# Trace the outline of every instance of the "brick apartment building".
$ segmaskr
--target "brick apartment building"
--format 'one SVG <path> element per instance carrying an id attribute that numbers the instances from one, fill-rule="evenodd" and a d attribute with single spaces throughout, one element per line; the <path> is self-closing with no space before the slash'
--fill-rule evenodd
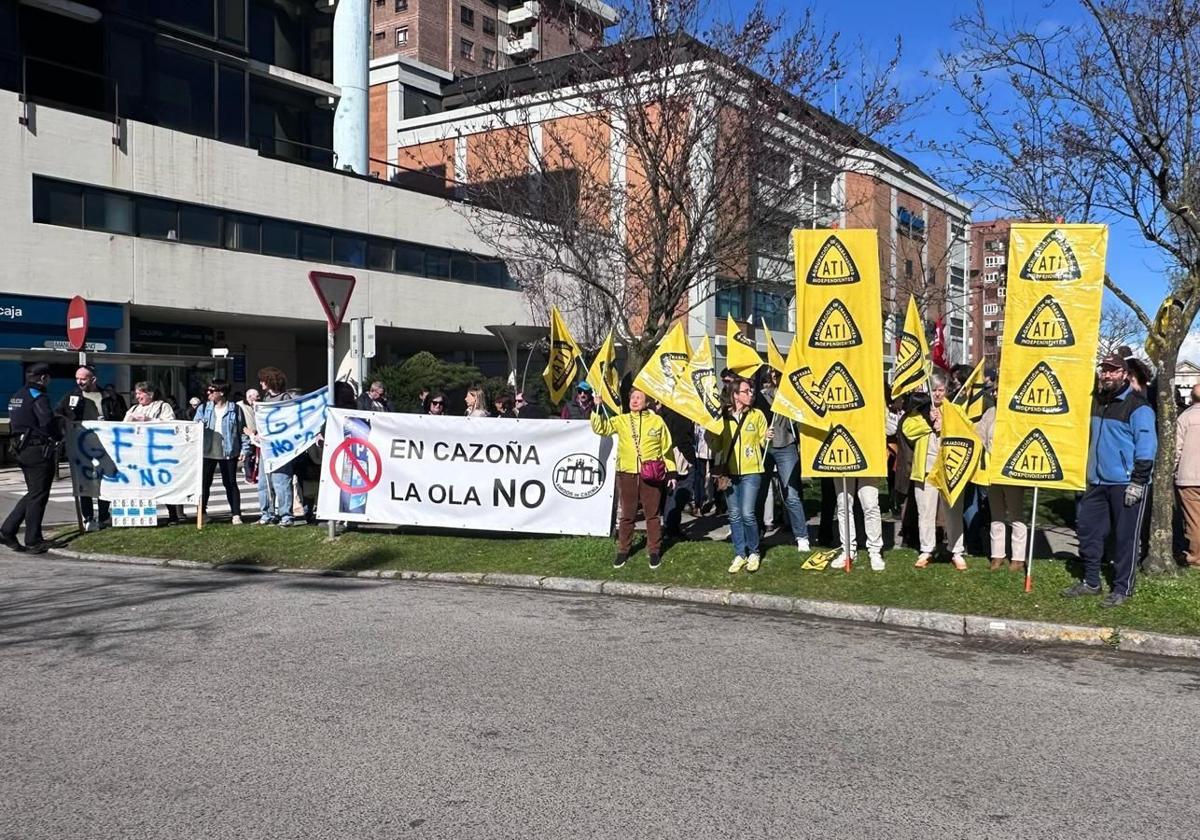
<path id="1" fill-rule="evenodd" d="M 714 352 L 722 356 L 725 319 L 730 316 L 756 325 L 764 321 L 786 348 L 794 328 L 794 271 L 791 252 L 791 228 L 815 226 L 865 227 L 879 230 L 883 298 L 885 359 L 890 360 L 910 293 L 916 294 L 931 327 L 935 318 L 945 318 L 949 360 L 969 362 L 972 352 L 969 328 L 970 301 L 967 279 L 969 209 L 912 162 L 862 137 L 862 146 L 849 154 L 857 163 L 843 167 L 839 161 L 812 159 L 798 146 L 780 145 L 771 156 L 780 160 L 771 166 L 774 189 L 784 188 L 800 197 L 796 213 L 767 223 L 779 234 L 755 238 L 769 240 L 769 247 L 747 255 L 744 266 L 716 279 L 717 294 L 690 302 L 688 335 L 716 337 Z M 569 84 L 570 72 L 554 65 L 574 61 L 567 56 L 469 78 L 442 81 L 423 111 L 385 90 L 407 84 L 378 83 L 381 68 L 373 63 L 371 165 L 374 175 L 405 185 L 458 196 L 480 179 L 512 178 L 514 183 L 529 175 L 529 162 L 518 138 L 510 153 L 496 154 L 496 147 L 513 143 L 513 128 L 498 128 L 496 108 L 510 109 L 518 120 L 530 119 L 530 139 L 543 148 L 596 148 L 596 154 L 581 152 L 581 158 L 593 157 L 601 181 L 620 172 L 630 186 L 639 167 L 630 165 L 623 139 L 609 132 L 605 119 L 588 111 L 596 105 Z M 505 90 L 509 100 L 479 104 L 480 91 Z M 511 162 L 511 172 L 487 172 L 499 160 Z M 375 107 L 385 110 L 386 121 L 375 119 Z M 795 129 L 780 123 L 781 136 Z"/>
<path id="2" fill-rule="evenodd" d="M 1012 220 L 1000 219 L 972 224 L 970 234 L 971 319 L 974 346 L 978 356 L 984 358 L 987 367 L 998 368 L 1006 300 L 1009 233 Z"/>
<path id="3" fill-rule="evenodd" d="M 603 42 L 605 28 L 616 23 L 616 11 L 597 0 L 404 0 L 372 0 L 372 59 L 398 56 L 458 76 L 486 72 L 594 47 Z"/>

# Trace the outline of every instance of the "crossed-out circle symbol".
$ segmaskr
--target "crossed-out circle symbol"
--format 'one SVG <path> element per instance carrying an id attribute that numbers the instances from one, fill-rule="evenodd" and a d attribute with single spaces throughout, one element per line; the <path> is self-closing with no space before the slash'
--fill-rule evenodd
<path id="1" fill-rule="evenodd" d="M 330 459 L 330 474 L 333 481 L 340 489 L 347 492 L 359 494 L 367 492 L 377 486 L 382 476 L 382 463 L 379 451 L 370 442 L 363 438 L 350 437 L 344 439 L 335 449 Z M 363 481 L 363 485 L 356 486 L 342 480 L 338 467 L 339 457 L 349 458 L 350 465 Z M 353 446 L 363 446 L 372 458 L 368 458 L 368 463 L 375 465 L 375 478 L 371 478 L 369 468 L 364 468 L 357 459 L 346 451 Z"/>

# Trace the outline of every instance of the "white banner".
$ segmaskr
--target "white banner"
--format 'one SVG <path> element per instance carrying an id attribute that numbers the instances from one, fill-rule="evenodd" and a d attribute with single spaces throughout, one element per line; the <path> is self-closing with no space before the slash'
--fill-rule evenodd
<path id="1" fill-rule="evenodd" d="M 317 516 L 342 521 L 543 534 L 609 536 L 615 483 L 613 438 L 597 436 L 586 421 L 443 417 L 329 409 L 326 429 Z"/>
<path id="2" fill-rule="evenodd" d="M 66 451 L 76 495 L 110 500 L 141 499 L 163 504 L 199 504 L 203 450 L 203 426 L 194 422 L 134 422 L 87 421 L 69 424 L 66 437 Z"/>
<path id="3" fill-rule="evenodd" d="M 260 402 L 255 405 L 255 418 L 258 435 L 254 440 L 255 444 L 261 447 L 262 457 L 261 469 L 271 473 L 291 461 L 315 444 L 325 419 L 325 412 L 330 403 L 328 387 L 288 400 L 273 402 Z"/>

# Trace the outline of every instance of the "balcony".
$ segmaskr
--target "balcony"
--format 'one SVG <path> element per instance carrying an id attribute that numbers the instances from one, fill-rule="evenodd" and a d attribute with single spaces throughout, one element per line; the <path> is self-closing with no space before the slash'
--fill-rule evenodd
<path id="1" fill-rule="evenodd" d="M 505 20 L 510 28 L 522 28 L 536 23 L 540 15 L 540 3 L 536 0 L 529 0 L 518 6 L 507 9 L 505 13 Z"/>
<path id="2" fill-rule="evenodd" d="M 532 30 L 520 36 L 511 36 L 507 39 L 500 41 L 501 49 L 509 56 L 515 58 L 530 58 L 538 54 L 540 47 L 540 39 L 536 30 Z"/>

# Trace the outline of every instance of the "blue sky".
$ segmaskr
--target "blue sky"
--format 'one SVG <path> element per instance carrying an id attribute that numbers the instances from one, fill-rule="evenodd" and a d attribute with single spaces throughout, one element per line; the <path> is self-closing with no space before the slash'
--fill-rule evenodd
<path id="1" fill-rule="evenodd" d="M 969 9 L 975 0 L 922 0 L 916 3 L 879 0 L 858 0 L 851 2 L 814 4 L 819 16 L 823 16 L 827 30 L 840 32 L 844 44 L 854 46 L 860 38 L 870 52 L 889 57 L 898 35 L 902 37 L 902 61 L 897 81 L 902 89 L 932 90 L 935 96 L 912 125 L 919 140 L 954 140 L 959 120 L 952 106 L 957 102 L 952 93 L 941 91 L 934 75 L 939 65 L 939 50 L 952 50 L 958 38 L 951 25 L 956 16 Z M 1127 223 L 1111 225 L 1107 266 L 1110 273 L 1152 316 L 1166 292 L 1162 260 L 1156 250 L 1146 244 L 1135 228 Z M 988 0 L 988 15 L 1000 19 L 1011 19 L 1015 14 L 1030 22 L 1053 21 L 1066 22 L 1083 17 L 1075 0 Z M 945 161 L 916 147 L 899 150 L 935 176 Z M 716 14 L 742 11 L 750 5 L 749 0 L 714 0 Z M 802 7 L 782 0 L 773 0 L 773 8 L 797 10 Z M 976 220 L 994 217 L 994 212 L 975 213 Z M 817 103 L 831 111 L 832 102 Z"/>

